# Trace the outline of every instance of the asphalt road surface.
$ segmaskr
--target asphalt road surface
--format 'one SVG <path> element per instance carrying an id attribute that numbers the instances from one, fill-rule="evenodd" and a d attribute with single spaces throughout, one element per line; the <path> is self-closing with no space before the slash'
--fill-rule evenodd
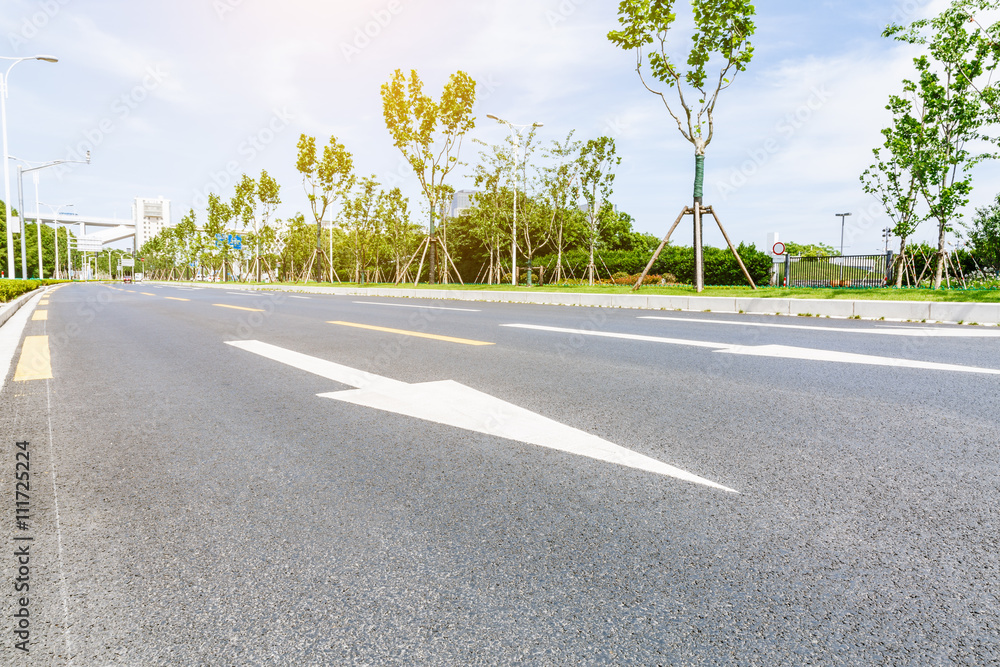
<path id="1" fill-rule="evenodd" d="M 3 619 L 0 665 L 492 664 L 781 665 L 982 665 L 1000 662 L 999 328 L 353 297 L 248 293 L 142 284 L 135 286 L 67 285 L 34 300 L 0 330 L 0 372 L 6 335 L 11 360 L 0 396 Z"/>

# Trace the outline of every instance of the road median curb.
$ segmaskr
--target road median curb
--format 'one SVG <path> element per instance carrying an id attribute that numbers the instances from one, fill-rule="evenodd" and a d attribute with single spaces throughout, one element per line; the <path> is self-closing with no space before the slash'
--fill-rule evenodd
<path id="1" fill-rule="evenodd" d="M 936 302 L 830 299 L 816 299 L 610 294 L 511 291 L 445 290 L 436 289 L 340 287 L 202 283 L 156 282 L 163 285 L 177 285 L 234 290 L 300 293 L 389 298 L 412 298 L 509 303 L 528 303 L 542 305 L 580 306 L 652 310 L 663 310 L 771 315 L 809 316 L 828 318 L 1000 325 L 1000 303 Z"/>
<path id="2" fill-rule="evenodd" d="M 34 296 L 38 290 L 44 290 L 46 287 L 39 287 L 22 295 L 16 299 L 8 303 L 0 304 L 0 326 L 2 326 L 19 310 L 21 306 Z"/>

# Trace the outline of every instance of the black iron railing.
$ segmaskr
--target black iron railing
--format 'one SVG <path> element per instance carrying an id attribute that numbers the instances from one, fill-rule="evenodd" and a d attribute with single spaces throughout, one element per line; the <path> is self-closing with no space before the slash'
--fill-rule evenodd
<path id="1" fill-rule="evenodd" d="M 868 288 L 883 287 L 893 283 L 893 252 L 889 250 L 886 254 L 806 257 L 785 255 L 776 258 L 772 272 L 772 284 L 777 286 L 798 287 Z"/>

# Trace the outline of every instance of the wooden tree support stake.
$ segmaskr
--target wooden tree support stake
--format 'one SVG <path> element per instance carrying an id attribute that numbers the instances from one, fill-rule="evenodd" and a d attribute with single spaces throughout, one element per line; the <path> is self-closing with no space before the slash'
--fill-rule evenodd
<path id="1" fill-rule="evenodd" d="M 719 218 L 710 205 L 706 207 L 699 207 L 698 213 L 692 207 L 685 207 L 673 224 L 653 254 L 649 262 L 631 290 L 636 292 L 641 286 L 643 281 L 675 230 L 686 215 L 696 215 L 700 213 L 709 213 L 714 218 L 729 248 L 735 257 L 745 277 L 753 289 L 758 289 L 737 250 L 733 245 Z"/>

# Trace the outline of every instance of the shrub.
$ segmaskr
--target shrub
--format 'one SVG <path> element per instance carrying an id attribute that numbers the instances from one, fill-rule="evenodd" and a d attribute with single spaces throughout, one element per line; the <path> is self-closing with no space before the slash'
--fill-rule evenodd
<path id="1" fill-rule="evenodd" d="M 46 280 L 26 280 L 13 279 L 9 280 L 0 280 L 0 302 L 6 303 L 15 299 L 43 285 L 55 284 L 66 281 Z"/>

